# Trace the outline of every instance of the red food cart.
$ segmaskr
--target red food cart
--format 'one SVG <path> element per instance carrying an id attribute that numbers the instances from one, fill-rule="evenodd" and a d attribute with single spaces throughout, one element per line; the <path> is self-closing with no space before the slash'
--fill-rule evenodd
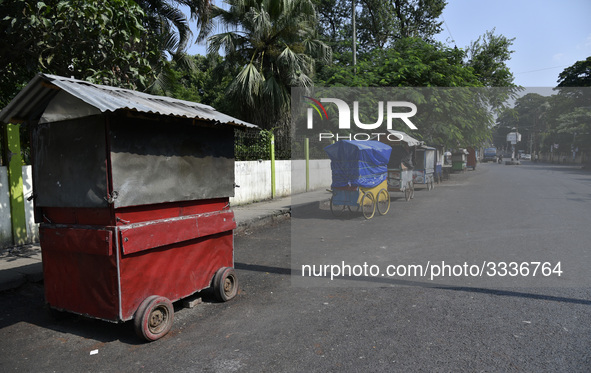
<path id="1" fill-rule="evenodd" d="M 51 308 L 114 322 L 133 320 L 137 333 L 148 340 L 156 340 L 170 331 L 173 319 L 173 302 L 211 286 L 221 302 L 234 298 L 239 285 L 233 267 L 233 230 L 236 225 L 228 202 L 234 191 L 234 128 L 254 126 L 217 112 L 208 106 L 65 78 L 40 74 L 32 80 L 0 114 L 2 122 L 25 119 L 32 132 L 33 181 L 35 213 L 40 227 L 46 301 Z"/>

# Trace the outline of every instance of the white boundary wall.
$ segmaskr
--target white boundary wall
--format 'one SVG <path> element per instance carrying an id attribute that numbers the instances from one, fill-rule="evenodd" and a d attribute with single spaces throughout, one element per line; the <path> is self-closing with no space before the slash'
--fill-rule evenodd
<path id="1" fill-rule="evenodd" d="M 11 246 L 13 241 L 12 240 L 11 213 L 10 210 L 10 200 L 8 180 L 7 171 L 7 167 L 3 166 L 0 169 L 0 247 L 4 247 Z"/>
<path id="2" fill-rule="evenodd" d="M 235 164 L 235 182 L 239 187 L 235 188 L 235 196 L 230 199 L 231 205 L 240 205 L 270 199 L 272 198 L 271 187 L 271 161 L 237 161 Z M 290 160 L 275 161 L 275 187 L 276 193 L 275 197 L 283 197 L 298 193 L 306 192 L 305 160 L 290 161 Z M 313 190 L 330 187 L 331 179 L 330 160 L 309 160 L 310 174 L 310 190 Z"/>
<path id="3" fill-rule="evenodd" d="M 8 247 L 13 245 L 11 217 L 10 206 L 10 197 L 9 193 L 10 187 L 8 184 L 7 167 L 3 166 L 0 169 L 0 247 Z M 32 166 L 22 166 L 23 190 L 25 209 L 25 213 L 27 236 L 26 243 L 33 243 L 39 241 L 39 233 L 38 224 L 34 223 L 33 205 L 33 201 L 27 201 L 27 199 L 32 193 Z"/>
<path id="4" fill-rule="evenodd" d="M 32 200 L 30 201 L 26 200 L 33 194 L 32 185 L 32 166 L 22 166 L 23 184 L 23 191 L 25 207 L 25 214 L 27 234 L 27 242 L 31 243 L 34 242 L 39 242 L 39 224 L 36 224 L 34 220 L 34 205 Z"/>

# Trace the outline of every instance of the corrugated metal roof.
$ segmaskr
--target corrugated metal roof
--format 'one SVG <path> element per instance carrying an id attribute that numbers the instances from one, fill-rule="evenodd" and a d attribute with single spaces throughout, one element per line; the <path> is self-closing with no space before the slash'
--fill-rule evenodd
<path id="1" fill-rule="evenodd" d="M 105 113 L 123 110 L 210 121 L 215 123 L 226 124 L 242 127 L 257 128 L 257 126 L 240 120 L 219 112 L 210 106 L 163 96 L 157 96 L 126 89 L 94 84 L 81 80 L 46 74 L 39 74 L 31 80 L 28 84 L 0 113 L 0 121 L 5 123 L 22 121 L 39 118 L 50 101 L 60 90 L 64 91 Z"/>
<path id="2" fill-rule="evenodd" d="M 398 137 L 401 141 L 405 142 L 410 146 L 416 146 L 421 145 L 424 143 L 412 137 L 406 133 L 401 131 L 393 130 L 389 129 L 388 132 Z"/>

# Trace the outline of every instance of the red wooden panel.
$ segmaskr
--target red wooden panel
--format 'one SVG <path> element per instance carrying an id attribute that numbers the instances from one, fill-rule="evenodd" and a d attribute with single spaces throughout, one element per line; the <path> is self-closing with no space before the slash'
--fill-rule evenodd
<path id="1" fill-rule="evenodd" d="M 234 217 L 234 213 L 231 211 L 226 211 L 224 212 L 197 216 L 197 221 L 198 225 L 199 235 L 201 237 L 226 231 L 236 229 L 236 223 Z"/>
<path id="2" fill-rule="evenodd" d="M 121 229 L 121 240 L 123 253 L 127 254 L 184 241 L 198 237 L 197 217 L 186 218 L 188 219 L 167 220 L 152 222 Z"/>
<path id="3" fill-rule="evenodd" d="M 112 242 L 112 232 L 103 230 L 93 230 L 41 227 L 41 235 L 40 240 L 42 251 L 45 295 L 47 303 L 52 307 L 76 313 L 106 320 L 117 321 L 119 317 L 119 306 L 116 256 L 107 254 L 113 253 Z"/>
<path id="4" fill-rule="evenodd" d="M 110 208 L 73 208 L 51 207 L 42 207 L 42 213 L 44 217 L 42 221 L 46 223 L 61 224 L 97 225 L 114 225 Z"/>
<path id="5" fill-rule="evenodd" d="M 51 225 L 41 224 L 40 229 L 40 238 L 42 249 L 47 250 L 57 250 L 65 252 L 75 252 L 93 255 L 99 255 L 108 256 L 112 255 L 112 250 L 113 232 L 109 230 L 99 229 L 88 229 L 69 227 L 56 227 Z"/>
<path id="6" fill-rule="evenodd" d="M 222 233 L 150 250 L 122 256 L 120 264 L 122 320 L 130 320 L 142 301 L 152 295 L 164 296 L 173 301 L 177 300 L 209 287 L 216 271 L 221 267 L 233 267 L 233 231 L 228 231 Z"/>
<path id="7" fill-rule="evenodd" d="M 234 219 L 234 215 L 232 211 L 225 211 L 213 213 L 194 215 L 189 217 L 174 219 L 168 219 L 130 226 L 121 228 L 121 240 L 122 252 L 125 254 L 130 254 L 176 243 L 188 240 L 233 230 L 236 226 Z"/>
<path id="8" fill-rule="evenodd" d="M 222 210 L 228 206 L 229 198 L 220 198 L 216 199 L 163 203 L 155 205 L 147 205 L 119 208 L 115 210 L 116 217 L 118 218 L 117 225 L 124 226 L 130 224 L 186 216 L 207 213 Z"/>

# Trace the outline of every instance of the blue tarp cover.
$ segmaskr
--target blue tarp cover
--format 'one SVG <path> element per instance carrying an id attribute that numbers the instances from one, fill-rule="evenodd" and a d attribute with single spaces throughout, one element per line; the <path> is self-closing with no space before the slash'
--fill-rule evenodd
<path id="1" fill-rule="evenodd" d="M 343 140 L 335 143 L 324 148 L 331 160 L 332 180 L 332 188 L 345 187 L 374 187 L 387 179 L 387 166 L 392 149 L 390 146 L 377 141 L 365 141 Z"/>

